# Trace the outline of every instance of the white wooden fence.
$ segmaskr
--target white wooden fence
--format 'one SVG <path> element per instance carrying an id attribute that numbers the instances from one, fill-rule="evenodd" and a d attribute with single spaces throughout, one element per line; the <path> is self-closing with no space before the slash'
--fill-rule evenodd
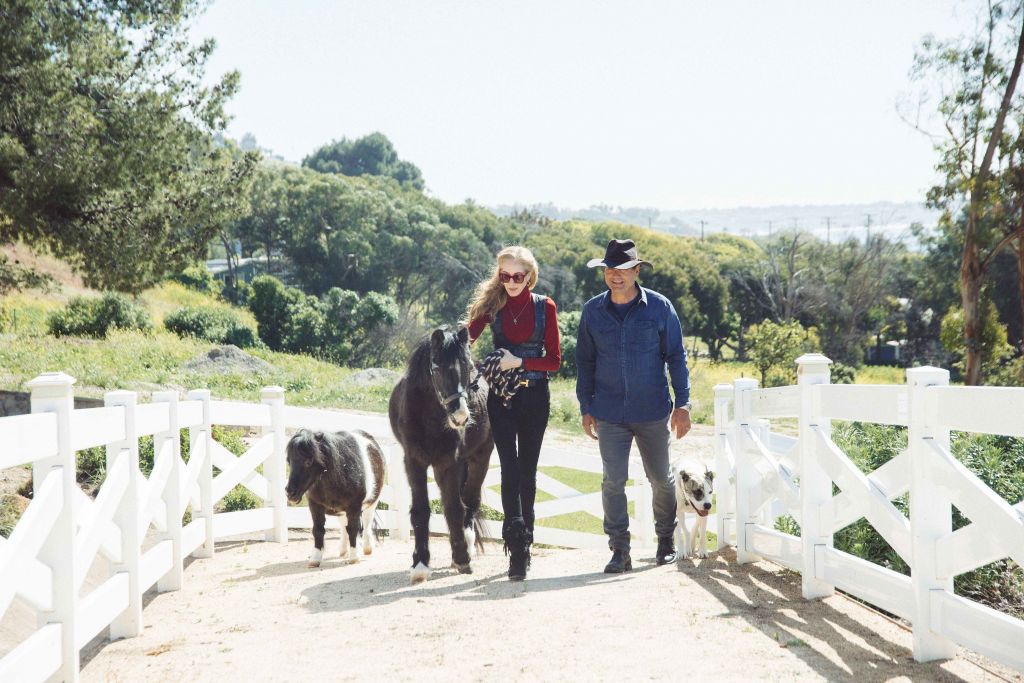
<path id="1" fill-rule="evenodd" d="M 377 513 L 397 539 L 409 539 L 409 490 L 386 417 L 286 406 L 281 387 L 265 387 L 259 404 L 211 400 L 208 390 L 194 390 L 180 401 L 177 392 L 155 392 L 150 404 L 138 404 L 135 392 L 116 391 L 105 394 L 105 407 L 74 410 L 72 388 L 75 380 L 63 373 L 46 373 L 30 382 L 32 414 L 0 418 L 0 470 L 31 464 L 34 496 L 8 539 L 0 538 L 0 620 L 15 600 L 21 600 L 38 614 L 38 628 L 0 657 L 0 681 L 78 680 L 81 648 L 109 627 L 110 638 L 135 637 L 143 628 L 142 595 L 154 585 L 159 592 L 182 588 L 184 557 L 212 557 L 217 539 L 261 531 L 269 541 L 288 542 L 288 528 L 310 528 L 308 509 L 286 505 L 286 429 L 302 427 L 330 430 L 362 428 L 375 435 L 390 454 L 389 483 L 381 494 L 389 509 Z M 536 505 L 538 520 L 582 510 L 601 518 L 600 492 L 584 494 L 540 473 L 537 487 L 556 498 Z M 95 446 L 106 447 L 107 475 L 94 500 L 76 484 L 76 452 Z M 636 504 L 640 546 L 652 544 L 650 491 L 639 463 L 631 460 L 630 475 L 636 483 L 626 493 Z M 239 457 L 212 439 L 213 425 L 258 427 L 262 435 Z M 605 547 L 605 536 L 537 526 L 536 542 L 575 547 Z M 600 458 L 545 448 L 543 463 L 600 474 Z M 215 513 L 215 505 L 239 483 L 258 495 L 265 505 L 251 510 Z M 139 468 L 139 437 L 153 436 L 155 465 L 147 478 Z M 484 503 L 501 510 L 500 495 L 488 488 L 500 482 L 496 467 L 487 476 Z M 98 554 L 107 559 L 109 568 L 96 584 L 94 564 Z M 447 532 L 443 515 L 431 515 L 431 530 Z M 180 430 L 188 430 L 188 459 L 180 451 Z M 500 537 L 500 524 L 488 523 L 491 537 Z M 192 520 L 183 525 L 183 516 L 190 511 Z M 328 518 L 328 525 L 337 528 L 336 518 Z M 440 495 L 431 483 L 431 498 Z"/>
<path id="2" fill-rule="evenodd" d="M 918 662 L 952 657 L 958 644 L 1024 672 L 1024 622 L 953 593 L 953 577 L 1007 557 L 1024 567 L 1024 500 L 1011 506 L 950 454 L 950 430 L 1024 437 L 1024 388 L 949 387 L 949 371 L 927 367 L 908 369 L 906 385 L 831 385 L 827 357 L 812 353 L 798 359 L 798 385 L 758 390 L 756 380 L 744 379 L 715 387 L 716 465 L 720 485 L 717 504 L 718 548 L 734 544 L 740 564 L 765 558 L 802 573 L 802 594 L 807 599 L 829 596 L 837 588 L 909 621 L 913 627 L 913 655 Z M 832 419 L 907 426 L 908 448 L 872 473 L 864 474 L 831 438 Z M 909 577 L 833 548 L 833 533 L 864 517 L 911 568 Z M 770 431 L 770 419 L 797 418 L 796 438 Z M 790 514 L 800 525 L 800 537 L 776 531 L 774 522 L 782 514 Z M 953 532 L 952 505 L 972 522 Z M 891 502 L 909 492 L 909 518 Z M 833 496 L 833 483 L 841 491 Z"/>

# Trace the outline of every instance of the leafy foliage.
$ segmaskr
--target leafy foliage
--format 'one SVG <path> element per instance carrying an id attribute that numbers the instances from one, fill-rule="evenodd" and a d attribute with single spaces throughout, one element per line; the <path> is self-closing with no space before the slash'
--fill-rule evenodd
<path id="1" fill-rule="evenodd" d="M 188 24 L 202 5 L 200 0 L 160 3 L 147 0 L 50 2 L 43 0 L 10 0 L 0 18 L 0 148 L 0 241 L 19 240 L 48 247 L 80 270 L 89 286 L 135 292 L 201 258 L 220 224 L 235 217 L 258 156 L 239 154 L 214 142 L 214 135 L 225 127 L 224 104 L 238 88 L 238 73 L 230 73 L 211 84 L 203 84 L 205 64 L 215 45 L 210 40 L 194 46 L 188 38 Z"/>
<path id="2" fill-rule="evenodd" d="M 786 324 L 778 324 L 765 319 L 761 324 L 752 326 L 748 332 L 749 355 L 751 361 L 761 374 L 761 386 L 772 386 L 795 383 L 795 361 L 801 354 L 820 350 L 820 342 L 814 329 L 805 329 L 796 321 Z"/>
<path id="3" fill-rule="evenodd" d="M 208 307 L 183 307 L 165 317 L 164 326 L 170 331 L 182 337 L 189 336 L 220 344 L 233 344 L 242 348 L 254 346 L 259 343 L 256 333 L 239 320 L 237 316 L 228 309 Z"/>
<path id="4" fill-rule="evenodd" d="M 211 272 L 203 265 L 190 265 L 181 272 L 174 275 L 171 279 L 178 282 L 195 291 L 217 295 L 221 293 L 223 286 L 221 282 L 215 278 Z"/>
<path id="5" fill-rule="evenodd" d="M 300 290 L 287 287 L 273 276 L 259 276 L 253 280 L 253 296 L 250 302 L 250 308 L 257 320 L 260 337 L 271 349 L 315 355 L 341 365 L 398 364 L 404 359 L 405 350 L 389 342 L 390 331 L 398 319 L 398 307 L 391 298 L 377 292 L 370 292 L 362 296 L 352 291 L 332 288 L 321 299 L 303 294 Z"/>
<path id="6" fill-rule="evenodd" d="M 122 294 L 108 292 L 100 298 L 86 297 L 76 297 L 70 300 L 66 307 L 53 313 L 48 320 L 48 326 L 50 333 L 56 336 L 82 336 L 98 338 L 105 338 L 110 329 L 140 330 L 147 331 L 153 328 L 146 310 Z"/>
<path id="7" fill-rule="evenodd" d="M 401 160 L 389 139 L 378 131 L 355 140 L 342 139 L 324 146 L 302 161 L 302 165 L 322 173 L 338 173 L 350 176 L 369 175 L 389 177 L 422 191 L 425 186 L 420 169 L 411 162 Z"/>

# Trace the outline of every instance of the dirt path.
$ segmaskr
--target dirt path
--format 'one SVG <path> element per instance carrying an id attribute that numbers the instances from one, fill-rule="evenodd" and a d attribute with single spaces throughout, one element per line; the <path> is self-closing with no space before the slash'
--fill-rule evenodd
<path id="1" fill-rule="evenodd" d="M 474 561 L 475 573 L 469 577 L 442 568 L 426 584 L 408 585 L 409 544 L 386 541 L 372 557 L 356 565 L 343 565 L 335 558 L 317 570 L 306 569 L 309 537 L 294 531 L 288 545 L 257 542 L 220 543 L 215 558 L 191 562 L 182 591 L 155 596 L 144 610 L 145 629 L 142 636 L 98 646 L 85 654 L 82 681 L 497 680 L 685 680 L 695 675 L 701 680 L 728 681 L 813 679 L 866 681 L 903 680 L 976 681 L 999 680 L 963 657 L 938 664 L 916 664 L 910 657 L 911 634 L 843 596 L 807 603 L 799 597 L 799 576 L 768 563 L 738 567 L 731 550 L 704 560 L 657 568 L 649 558 L 636 556 L 632 573 L 615 577 L 601 573 L 606 552 L 540 549 L 527 582 L 510 584 L 504 577 L 507 562 L 496 545 Z M 447 567 L 451 558 L 444 538 L 434 538 L 435 567 Z M 329 536 L 328 549 L 333 558 L 339 543 Z"/>

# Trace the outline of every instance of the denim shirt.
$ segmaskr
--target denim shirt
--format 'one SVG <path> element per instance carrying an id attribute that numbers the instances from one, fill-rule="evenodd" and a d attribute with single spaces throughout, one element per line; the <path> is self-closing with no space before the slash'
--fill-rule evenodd
<path id="1" fill-rule="evenodd" d="M 621 423 L 647 422 L 667 418 L 674 405 L 669 395 L 666 367 L 671 378 L 676 407 L 681 407 L 689 401 L 689 378 L 681 327 L 676 311 L 669 300 L 655 291 L 639 287 L 640 299 L 621 322 L 611 309 L 610 293 L 606 291 L 585 303 L 580 321 L 576 349 L 577 371 L 576 389 L 582 415 L 589 414 L 600 420 Z"/>

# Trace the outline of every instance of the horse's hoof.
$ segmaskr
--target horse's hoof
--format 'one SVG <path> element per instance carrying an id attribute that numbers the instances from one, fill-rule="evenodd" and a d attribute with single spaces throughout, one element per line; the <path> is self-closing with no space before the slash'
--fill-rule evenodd
<path id="1" fill-rule="evenodd" d="M 308 569 L 309 568 L 318 568 L 320 565 L 320 561 L 317 561 L 310 559 L 307 564 Z"/>
<path id="2" fill-rule="evenodd" d="M 472 574 L 472 568 L 470 563 L 461 564 L 453 562 L 453 566 L 457 569 L 458 573 L 463 574 Z"/>
<path id="3" fill-rule="evenodd" d="M 373 551 L 373 547 L 364 547 L 363 550 L 363 554 L 367 556 L 368 556 L 372 555 Z"/>
<path id="4" fill-rule="evenodd" d="M 322 550 L 314 549 L 308 560 L 307 566 L 310 568 L 315 568 L 320 566 L 322 558 Z"/>
<path id="5" fill-rule="evenodd" d="M 414 584 L 422 583 L 428 579 L 430 574 L 430 568 L 421 562 L 417 564 L 414 568 L 410 570 L 410 575 L 411 583 Z"/>

